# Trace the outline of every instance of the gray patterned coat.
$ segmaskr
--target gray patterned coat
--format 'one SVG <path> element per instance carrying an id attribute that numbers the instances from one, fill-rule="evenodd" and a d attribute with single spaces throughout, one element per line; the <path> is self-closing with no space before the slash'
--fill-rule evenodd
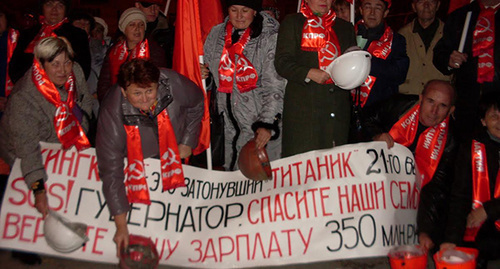
<path id="1" fill-rule="evenodd" d="M 217 92 L 217 103 L 219 111 L 224 113 L 225 128 L 224 132 L 225 140 L 225 170 L 237 169 L 237 163 L 231 168 L 231 162 L 237 161 L 237 154 L 240 150 L 255 134 L 251 126 L 260 123 L 272 125 L 278 114 L 282 114 L 284 90 L 287 81 L 279 76 L 274 67 L 274 61 L 277 36 L 279 26 L 278 22 L 266 14 L 260 13 L 264 17 L 262 33 L 258 37 L 250 39 L 243 52 L 256 69 L 258 76 L 257 89 L 241 94 L 234 83 L 232 94 Z M 208 65 L 217 87 L 219 86 L 218 68 L 222 53 L 226 33 L 225 29 L 228 19 L 226 18 L 225 22 L 213 27 L 204 45 L 205 61 Z M 279 122 L 280 135 L 277 139 L 269 141 L 266 147 L 270 160 L 279 159 L 281 154 L 281 122 Z M 230 109 L 236 121 L 240 134 L 236 138 L 237 130 L 228 116 L 229 111 L 226 98 L 230 98 Z M 272 135 L 276 134 L 273 130 Z"/>
<path id="2" fill-rule="evenodd" d="M 47 101 L 43 95 L 38 91 L 32 80 L 32 72 L 30 68 L 25 74 L 15 85 L 12 93 L 9 97 L 5 112 L 0 123 L 0 156 L 11 166 L 14 162 L 15 158 L 21 158 L 21 168 L 24 179 L 28 186 L 40 179 L 47 180 L 47 174 L 42 160 L 42 156 L 39 142 L 60 143 L 54 127 L 53 120 L 56 111 L 56 107 Z M 75 94 L 76 103 L 81 109 L 84 114 L 81 126 L 86 133 L 89 125 L 87 115 L 91 115 L 92 103 L 92 99 L 89 93 L 82 69 L 78 63 L 74 62 L 73 67 L 75 78 L 76 96 Z M 67 100 L 67 90 L 58 89 L 63 101 Z"/>

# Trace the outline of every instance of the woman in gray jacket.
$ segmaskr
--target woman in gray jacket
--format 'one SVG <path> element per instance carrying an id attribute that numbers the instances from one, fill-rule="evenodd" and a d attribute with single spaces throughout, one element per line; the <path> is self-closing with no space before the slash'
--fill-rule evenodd
<path id="1" fill-rule="evenodd" d="M 217 88 L 217 107 L 224 115 L 225 128 L 224 133 L 225 160 L 224 169 L 233 170 L 237 169 L 237 159 L 238 153 L 245 144 L 254 137 L 259 148 L 266 147 L 270 160 L 279 159 L 281 154 L 281 116 L 283 105 L 283 98 L 286 81 L 277 74 L 274 65 L 274 59 L 279 23 L 264 12 L 260 13 L 262 1 L 246 0 L 227 0 L 229 17 L 225 22 L 214 27 L 208 36 L 204 45 L 205 61 L 208 65 L 202 66 L 202 76 L 206 78 L 210 69 Z"/>
<path id="2" fill-rule="evenodd" d="M 35 195 L 35 207 L 45 217 L 49 209 L 44 183 L 48 179 L 43 162 L 39 142 L 61 143 L 64 149 L 74 146 L 80 151 L 91 146 L 85 134 L 88 129 L 88 122 L 92 104 L 92 100 L 87 88 L 83 71 L 79 65 L 74 62 L 74 53 L 68 41 L 63 37 L 49 37 L 41 40 L 34 49 L 34 59 L 32 67 L 15 85 L 0 124 L 0 157 L 12 166 L 16 158 L 21 159 L 21 169 L 25 182 Z"/>
<path id="3" fill-rule="evenodd" d="M 187 78 L 170 69 L 158 69 L 152 62 L 141 59 L 133 59 L 123 64 L 120 68 L 118 75 L 118 84 L 112 87 L 102 101 L 99 113 L 96 142 L 96 152 L 98 160 L 99 176 L 103 183 L 103 191 L 109 210 L 115 221 L 116 229 L 114 240 L 117 246 L 117 255 L 122 248 L 128 247 L 128 230 L 126 220 L 127 213 L 130 209 L 129 203 L 150 203 L 149 196 L 145 175 L 143 158 L 152 157 L 160 159 L 163 190 L 184 186 L 184 178 L 180 160 L 190 156 L 193 148 L 197 147 L 204 108 L 203 95 L 202 90 Z M 124 173 L 124 159 L 127 159 L 127 174 Z"/>

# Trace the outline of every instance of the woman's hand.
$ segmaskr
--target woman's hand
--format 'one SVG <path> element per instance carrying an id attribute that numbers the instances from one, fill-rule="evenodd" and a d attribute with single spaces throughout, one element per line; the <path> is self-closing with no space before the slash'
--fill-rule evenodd
<path id="1" fill-rule="evenodd" d="M 116 246 L 116 253 L 117 257 L 120 257 L 121 250 L 127 248 L 129 243 L 129 234 L 127 225 L 126 221 L 126 217 L 127 213 L 123 213 L 118 215 L 114 216 L 116 231 L 113 240 L 115 242 Z"/>
<path id="2" fill-rule="evenodd" d="M 201 76 L 202 79 L 204 79 L 208 78 L 209 74 L 208 64 L 200 64 Z"/>
<path id="3" fill-rule="evenodd" d="M 470 228 L 479 227 L 487 218 L 487 214 L 484 209 L 482 206 L 472 210 L 469 214 L 467 218 L 467 223 L 466 227 Z"/>
<path id="4" fill-rule="evenodd" d="M 257 148 L 260 149 L 264 147 L 267 144 L 271 137 L 271 131 L 267 129 L 263 128 L 258 128 L 256 131 L 256 136 L 255 140 Z"/>
<path id="5" fill-rule="evenodd" d="M 41 213 L 43 217 L 44 220 L 49 212 L 48 201 L 46 191 L 42 191 L 36 194 L 35 195 L 35 207 L 37 210 L 37 211 Z"/>
<path id="6" fill-rule="evenodd" d="M 311 68 L 308 73 L 307 75 L 307 79 L 308 78 L 315 82 L 319 84 L 323 84 L 330 78 L 329 74 L 324 71 L 320 69 L 315 68 Z"/>
<path id="7" fill-rule="evenodd" d="M 192 155 L 192 148 L 189 146 L 183 144 L 179 144 L 178 146 L 179 156 L 180 154 L 180 159 L 184 159 L 187 158 Z"/>

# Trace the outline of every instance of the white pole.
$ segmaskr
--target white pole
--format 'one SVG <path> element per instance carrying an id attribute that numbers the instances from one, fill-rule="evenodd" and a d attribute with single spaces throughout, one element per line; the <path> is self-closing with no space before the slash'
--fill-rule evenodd
<path id="1" fill-rule="evenodd" d="M 463 53 L 464 48 L 467 34 L 471 18 L 472 12 L 473 11 L 469 11 L 466 16 L 465 22 L 463 28 L 463 29 L 459 46 L 458 51 L 461 53 Z"/>
<path id="2" fill-rule="evenodd" d="M 168 16 L 168 12 L 171 1 L 172 0 L 168 0 L 165 7 L 164 15 L 167 16 Z"/>
<path id="3" fill-rule="evenodd" d="M 300 11 L 301 3 L 302 0 L 298 0 L 297 13 L 301 12 Z"/>
<path id="4" fill-rule="evenodd" d="M 459 45 L 458 51 L 461 53 L 463 53 L 464 45 L 465 47 L 465 42 L 467 34 L 469 27 L 470 22 L 472 13 L 472 11 L 469 11 L 466 16 L 465 22 L 464 24 L 460 42 Z M 470 0 L 470 4 L 471 3 L 475 0 Z"/>
<path id="5" fill-rule="evenodd" d="M 353 25 L 355 24 L 355 0 L 353 0 L 353 1 L 350 7 L 350 20 Z"/>
<path id="6" fill-rule="evenodd" d="M 212 161 L 211 146 L 211 142 L 209 142 L 209 146 L 207 150 L 206 149 L 207 163 L 207 169 L 211 171 L 212 169 L 213 171 L 212 165 Z M 205 94 L 207 97 L 206 83 L 206 79 L 202 79 L 202 84 L 204 92 L 205 90 Z M 204 64 L 204 60 L 202 55 L 199 55 L 199 62 L 200 64 Z"/>

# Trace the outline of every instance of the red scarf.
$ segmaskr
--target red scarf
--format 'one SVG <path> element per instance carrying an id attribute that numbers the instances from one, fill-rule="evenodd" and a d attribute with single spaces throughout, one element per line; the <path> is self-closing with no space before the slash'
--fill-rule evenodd
<path id="1" fill-rule="evenodd" d="M 486 156 L 486 150 L 484 144 L 483 144 L 473 139 L 471 150 L 472 156 L 472 162 L 473 198 L 472 208 L 475 209 L 483 206 L 483 203 L 490 200 L 491 195 L 488 171 Z M 464 241 L 475 241 L 475 238 L 482 224 L 478 227 L 472 228 L 467 228 L 464 235 Z M 500 173 L 497 172 L 494 197 L 498 199 L 500 196 Z M 496 229 L 500 231 L 500 219 L 495 222 Z"/>
<path id="2" fill-rule="evenodd" d="M 351 90 L 351 95 L 355 101 L 355 104 L 364 107 L 367 101 L 372 88 L 375 83 L 376 79 L 376 77 L 369 75 L 365 81 L 360 87 L 359 89 L 360 93 L 358 97 L 357 94 L 357 90 L 355 89 Z"/>
<path id="3" fill-rule="evenodd" d="M 439 124 L 435 126 L 427 128 L 419 137 L 415 151 L 415 158 L 417 166 L 423 178 L 422 187 L 426 185 L 432 179 L 444 150 L 447 138 L 449 123 L 449 116 Z M 389 134 L 393 137 L 394 141 L 407 147 L 413 144 L 417 132 L 419 119 L 420 104 L 417 104 L 404 115 L 400 119 L 396 124 L 395 123 L 389 132 Z"/>
<path id="4" fill-rule="evenodd" d="M 332 9 L 326 14 L 321 17 L 315 15 L 307 4 L 303 0 L 301 8 L 301 12 L 306 18 L 302 32 L 301 49 L 305 51 L 318 51 L 318 56 L 319 68 L 324 71 L 333 61 L 336 58 L 341 55 L 341 48 L 336 34 L 333 28 L 336 18 L 336 14 Z M 330 77 L 325 83 L 329 84 L 333 83 L 333 81 Z"/>
<path id="5" fill-rule="evenodd" d="M 14 84 L 11 80 L 8 71 L 8 67 L 13 54 L 13 52 L 17 44 L 19 33 L 17 30 L 11 28 L 8 30 L 7 51 L 7 58 L 6 75 L 5 96 L 5 97 L 9 96 L 9 95 L 13 88 Z"/>
<path id="6" fill-rule="evenodd" d="M 185 186 L 183 172 L 175 134 L 171 124 L 167 109 L 157 115 L 158 127 L 158 134 L 161 169 L 161 174 L 163 191 L 179 187 Z M 127 195 L 130 203 L 138 203 L 151 204 L 145 173 L 142 148 L 139 126 L 124 125 L 127 135 L 127 153 L 128 165 L 126 171 L 126 179 L 125 184 L 127 188 Z"/>
<path id="7" fill-rule="evenodd" d="M 114 46 L 111 50 L 110 55 L 109 53 L 111 76 L 111 81 L 114 85 L 117 81 L 117 76 L 119 72 L 120 66 L 127 61 L 131 59 L 137 58 L 149 60 L 150 58 L 150 54 L 149 47 L 147 39 L 146 39 L 139 43 L 129 52 L 126 40 L 122 41 Z"/>
<path id="8" fill-rule="evenodd" d="M 65 88 L 68 92 L 67 101 L 63 102 L 57 89 L 54 84 L 50 81 L 43 68 L 41 68 L 39 62 L 35 58 L 32 68 L 32 80 L 40 93 L 43 95 L 46 100 L 56 107 L 56 111 L 53 119 L 55 129 L 60 142 L 65 150 L 74 145 L 78 151 L 83 150 L 90 147 L 90 144 L 79 122 L 72 112 L 75 105 L 75 88 L 74 75 L 72 72 L 65 84 Z"/>
<path id="9" fill-rule="evenodd" d="M 495 33 L 495 14 L 500 6 L 487 8 L 479 1 L 481 10 L 473 33 L 473 44 L 472 49 L 474 57 L 478 57 L 478 66 L 477 83 L 492 82 L 494 78 L 495 69 L 493 55 L 494 55 Z"/>
<path id="10" fill-rule="evenodd" d="M 25 50 L 25 53 L 33 53 L 34 49 L 34 48 L 41 39 L 52 36 L 58 36 L 53 32 L 65 23 L 69 20 L 66 18 L 56 24 L 52 25 L 50 25 L 45 21 L 45 17 L 40 15 L 40 19 L 42 26 L 39 32 L 35 37 L 29 44 Z"/>
<path id="11" fill-rule="evenodd" d="M 379 40 L 371 42 L 367 50 L 372 56 L 385 60 L 390 54 L 392 50 L 393 34 L 393 30 L 385 23 L 385 29 L 383 34 Z M 376 77 L 372 76 L 368 76 L 366 80 L 360 87 L 361 94 L 360 98 L 357 102 L 357 105 L 361 105 L 363 108 L 367 101 L 372 88 L 376 81 Z M 365 22 L 362 20 L 355 25 L 355 31 L 357 32 L 360 24 Z"/>
<path id="12" fill-rule="evenodd" d="M 250 39 L 250 28 L 246 29 L 237 43 L 232 44 L 232 39 L 231 37 L 233 29 L 231 22 L 228 22 L 226 26 L 225 44 L 223 49 L 219 66 L 219 92 L 231 93 L 233 89 L 233 78 L 235 78 L 238 90 L 242 93 L 250 91 L 257 87 L 258 75 L 253 65 L 246 57 L 243 52 Z M 235 55 L 239 56 L 235 67 Z M 234 76 L 235 72 L 236 67 L 236 76 Z"/>

